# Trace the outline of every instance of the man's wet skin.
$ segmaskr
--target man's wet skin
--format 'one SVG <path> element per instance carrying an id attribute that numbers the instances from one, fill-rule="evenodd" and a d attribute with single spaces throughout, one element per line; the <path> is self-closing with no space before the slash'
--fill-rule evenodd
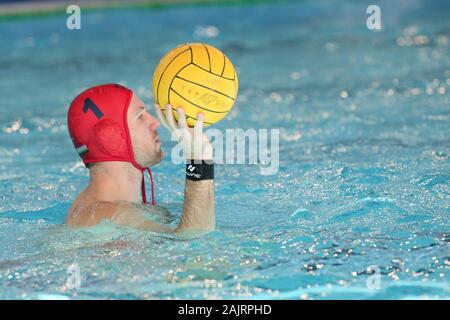
<path id="1" fill-rule="evenodd" d="M 214 183 L 212 179 L 199 181 L 186 180 L 184 208 L 179 225 L 175 228 L 165 224 L 170 213 L 164 208 L 145 205 L 141 202 L 142 172 L 129 162 L 117 161 L 107 161 L 88 164 L 90 175 L 90 183 L 75 200 L 68 212 L 67 223 L 78 227 L 95 225 L 106 219 L 120 225 L 155 231 L 164 232 L 205 231 L 214 229 L 215 222 L 214 203 Z M 127 123 L 135 161 L 139 166 L 146 168 L 159 163 L 163 157 L 159 135 L 157 130 L 161 122 L 150 114 L 141 100 L 133 93 L 127 113 Z M 167 118 L 158 110 L 164 124 L 169 123 L 176 126 L 186 124 L 182 121 L 176 125 L 171 112 L 167 113 Z M 179 108 L 178 113 L 184 117 L 183 110 Z"/>
<path id="2" fill-rule="evenodd" d="M 96 224 L 105 219 L 118 219 L 118 213 L 126 208 L 141 213 L 154 211 L 140 203 L 141 181 L 141 173 L 131 163 L 123 162 L 101 162 L 89 164 L 91 180 L 87 188 L 77 197 L 69 211 L 67 222 L 72 225 L 83 226 Z M 157 130 L 160 122 L 148 113 L 143 102 L 137 96 L 133 94 L 127 114 L 127 120 L 136 161 L 144 167 L 148 167 L 161 161 L 163 154 Z"/>

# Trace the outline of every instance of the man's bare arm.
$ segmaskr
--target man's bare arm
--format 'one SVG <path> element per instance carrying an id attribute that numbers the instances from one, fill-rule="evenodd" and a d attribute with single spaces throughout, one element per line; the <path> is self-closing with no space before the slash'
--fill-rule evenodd
<path id="1" fill-rule="evenodd" d="M 183 214 L 182 214 L 179 225 L 176 229 L 176 232 L 182 232 L 188 230 L 209 231 L 215 229 L 215 212 L 214 189 L 214 180 L 210 180 L 194 181 L 186 179 L 185 186 L 185 194 Z"/>
<path id="2" fill-rule="evenodd" d="M 167 233 L 176 233 L 180 234 L 190 232 L 201 232 L 210 231 L 215 229 L 215 212 L 214 189 L 214 180 L 210 180 L 194 181 L 186 179 L 185 186 L 185 195 L 183 212 L 179 224 L 176 228 L 149 220 L 145 215 L 145 212 L 133 205 L 118 207 L 111 220 L 120 225 L 133 227 L 144 230 Z"/>
<path id="3" fill-rule="evenodd" d="M 163 224 L 150 220 L 148 216 L 152 212 L 149 212 L 149 208 L 144 207 L 143 205 L 139 205 L 132 203 L 123 203 L 119 204 L 116 202 L 114 212 L 109 219 L 118 225 L 129 227 L 132 227 L 138 229 L 166 233 L 171 233 L 175 232 L 175 228 L 168 225 Z"/>

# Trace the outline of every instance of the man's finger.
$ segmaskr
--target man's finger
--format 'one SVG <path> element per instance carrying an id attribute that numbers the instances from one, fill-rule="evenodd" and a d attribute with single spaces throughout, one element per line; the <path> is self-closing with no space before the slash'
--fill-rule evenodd
<path id="1" fill-rule="evenodd" d="M 203 134 L 203 121 L 204 117 L 202 113 L 199 113 L 195 122 L 194 129 L 194 139 L 201 139 Z"/>
<path id="2" fill-rule="evenodd" d="M 172 106 L 168 104 L 169 105 L 166 105 L 165 111 L 166 117 L 168 124 L 172 130 L 177 130 L 178 128 L 177 124 L 175 122 L 172 110 Z"/>
<path id="3" fill-rule="evenodd" d="M 178 114 L 178 121 L 179 127 L 184 129 L 188 129 L 188 125 L 187 125 L 185 113 L 183 108 L 181 107 L 180 106 L 177 110 Z"/>

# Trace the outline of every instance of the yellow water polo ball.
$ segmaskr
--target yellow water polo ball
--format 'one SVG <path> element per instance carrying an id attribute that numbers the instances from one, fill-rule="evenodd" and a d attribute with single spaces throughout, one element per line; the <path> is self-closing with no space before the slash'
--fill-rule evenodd
<path id="1" fill-rule="evenodd" d="M 184 108 L 188 125 L 192 128 L 199 113 L 203 113 L 205 127 L 217 122 L 226 116 L 233 106 L 237 96 L 238 88 L 238 78 L 233 65 L 226 55 L 213 46 L 201 43 L 191 43 L 178 46 L 165 54 L 159 63 L 154 73 L 152 82 L 153 94 L 156 103 L 160 105 L 164 113 L 165 107 L 169 103 L 173 108 L 174 117 L 178 120 L 176 109 L 180 107 Z"/>

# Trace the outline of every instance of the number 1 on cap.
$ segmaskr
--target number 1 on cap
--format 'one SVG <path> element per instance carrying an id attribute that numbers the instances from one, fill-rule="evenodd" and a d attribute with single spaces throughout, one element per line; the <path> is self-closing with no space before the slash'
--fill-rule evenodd
<path id="1" fill-rule="evenodd" d="M 100 119 L 102 118 L 104 114 L 90 98 L 86 98 L 84 102 L 83 111 L 85 113 L 87 113 L 89 109 L 92 110 L 92 111 L 98 119 Z"/>

